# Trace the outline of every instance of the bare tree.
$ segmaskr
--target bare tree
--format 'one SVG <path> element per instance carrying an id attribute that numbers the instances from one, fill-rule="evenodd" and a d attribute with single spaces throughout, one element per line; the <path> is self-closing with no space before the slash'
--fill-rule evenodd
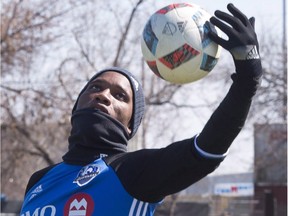
<path id="1" fill-rule="evenodd" d="M 279 35 L 263 34 L 260 41 L 261 56 L 263 60 L 262 62 L 263 66 L 264 74 L 262 82 L 262 88 L 260 89 L 259 96 L 256 101 L 253 112 L 256 118 L 258 123 L 276 123 L 274 122 L 282 123 L 286 123 L 287 117 L 287 65 L 287 56 L 283 58 L 287 54 L 281 45 L 281 38 L 279 38 Z"/>
<path id="2" fill-rule="evenodd" d="M 66 9 L 57 11 L 54 10 L 58 1 L 41 1 L 36 5 L 31 4 L 27 1 L 17 0 L 12 1 L 3 1 L 3 8 L 1 14 L 1 67 L 2 75 L 7 73 L 11 74 L 13 70 L 15 72 L 15 68 L 19 68 L 18 72 L 24 72 L 24 67 L 28 71 L 34 54 L 37 54 L 41 46 L 51 43 L 56 39 L 61 36 L 61 32 L 53 33 L 50 31 L 57 25 L 58 19 L 70 10 Z"/>
<path id="3" fill-rule="evenodd" d="M 69 115 L 68 111 L 73 99 L 68 100 L 70 95 L 65 92 L 66 86 L 62 81 L 61 71 L 63 64 L 55 72 L 58 76 L 49 77 L 39 72 L 39 67 L 41 67 L 47 58 L 48 47 L 56 43 L 59 38 L 63 36 L 65 32 L 59 23 L 64 16 L 75 8 L 72 1 L 68 1 L 69 5 L 62 7 L 64 5 L 59 5 L 59 1 L 38 1 L 37 4 L 26 1 L 14 1 L 13 0 L 3 2 L 3 8 L 1 12 L 1 68 L 2 72 L 1 93 L 1 99 L 2 118 L 1 129 L 2 133 L 1 162 L 2 179 L 1 184 L 4 185 L 3 192 L 15 198 L 21 199 L 18 194 L 22 195 L 28 179 L 32 172 L 44 166 L 53 164 L 59 160 L 64 149 L 67 145 L 67 140 L 69 120 Z M 60 128 L 57 135 L 55 133 L 55 128 Z"/>

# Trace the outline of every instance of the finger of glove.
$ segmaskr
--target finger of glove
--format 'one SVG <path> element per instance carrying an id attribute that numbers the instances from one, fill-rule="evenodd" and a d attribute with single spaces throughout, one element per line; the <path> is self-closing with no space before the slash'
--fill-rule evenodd
<path id="1" fill-rule="evenodd" d="M 231 3 L 227 5 L 227 8 L 231 13 L 232 14 L 236 17 L 246 26 L 249 24 L 250 24 L 250 23 L 246 15 L 244 14 L 237 8 Z"/>
<path id="2" fill-rule="evenodd" d="M 226 34 L 227 34 L 228 38 L 229 37 L 235 34 L 235 30 L 225 23 L 215 17 L 211 17 L 210 20 L 210 22 L 216 26 Z"/>
<path id="3" fill-rule="evenodd" d="M 252 17 L 248 19 L 250 20 L 249 21 L 253 29 L 255 30 L 255 19 L 256 18 Z"/>
<path id="4" fill-rule="evenodd" d="M 231 16 L 231 15 L 221 11 L 215 11 L 215 16 L 219 19 L 224 21 L 232 26 L 233 28 L 239 32 L 239 31 L 243 31 L 245 27 L 242 23 L 241 20 L 240 21 L 237 17 Z M 229 26 L 226 27 L 230 28 Z"/>
<path id="5" fill-rule="evenodd" d="M 208 37 L 213 41 L 221 46 L 226 49 L 229 49 L 229 46 L 228 41 L 224 40 L 223 38 L 219 37 L 217 33 L 212 31 L 209 31 L 208 33 Z"/>
<path id="6" fill-rule="evenodd" d="M 255 31 L 255 17 L 251 17 L 250 19 L 249 17 L 249 21 L 254 31 Z M 258 45 L 257 35 L 256 38 L 256 44 L 258 52 L 259 52 L 259 43 Z"/>

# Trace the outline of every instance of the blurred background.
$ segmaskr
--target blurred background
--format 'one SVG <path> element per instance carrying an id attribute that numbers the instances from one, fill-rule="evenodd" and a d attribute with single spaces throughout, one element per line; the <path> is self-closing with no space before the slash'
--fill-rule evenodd
<path id="1" fill-rule="evenodd" d="M 91 76 L 97 71 L 106 67 L 115 66 L 123 67 L 134 73 L 142 83 L 146 96 L 147 109 L 140 129 L 129 145 L 129 150 L 133 151 L 142 148 L 159 148 L 167 145 L 174 141 L 187 138 L 199 133 L 228 90 L 231 83 L 230 75 L 235 71 L 233 61 L 229 53 L 224 49 L 217 65 L 208 76 L 198 82 L 182 85 L 171 84 L 156 77 L 147 66 L 142 57 L 140 45 L 140 40 L 145 23 L 155 11 L 171 3 L 179 3 L 184 1 L 124 0 L 120 1 L 78 0 L 2 0 L 1 7 L 1 212 L 11 213 L 19 211 L 29 177 L 37 170 L 60 161 L 68 146 L 67 139 L 70 132 L 70 116 L 72 107 L 79 92 Z M 216 9 L 227 11 L 226 6 L 230 1 L 249 17 L 255 16 L 264 73 L 262 84 L 256 96 L 244 129 L 234 142 L 226 159 L 215 172 L 181 193 L 167 197 L 164 205 L 155 215 L 196 215 L 203 216 L 222 215 L 287 216 L 287 67 L 286 0 L 269 1 L 265 0 L 239 0 L 231 1 L 195 0 L 185 2 L 197 4 L 212 14 Z"/>

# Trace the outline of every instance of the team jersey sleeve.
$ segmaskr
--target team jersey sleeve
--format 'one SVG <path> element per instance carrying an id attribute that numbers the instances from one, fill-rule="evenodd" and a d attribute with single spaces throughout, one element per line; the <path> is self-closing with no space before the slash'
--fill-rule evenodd
<path id="1" fill-rule="evenodd" d="M 223 159 L 208 159 L 200 155 L 195 148 L 193 144 L 194 138 L 173 143 L 165 148 L 157 149 L 145 149 L 117 156 L 117 158 L 108 159 L 108 163 L 113 167 L 124 187 L 131 195 L 138 199 L 148 202 L 157 202 L 166 196 L 180 191 L 191 185 L 215 170 Z"/>

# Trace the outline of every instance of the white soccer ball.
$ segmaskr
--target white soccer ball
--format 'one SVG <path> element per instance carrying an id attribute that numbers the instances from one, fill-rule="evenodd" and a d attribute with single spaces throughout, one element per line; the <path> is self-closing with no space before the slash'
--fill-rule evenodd
<path id="1" fill-rule="evenodd" d="M 152 15 L 146 24 L 141 39 L 141 46 L 143 57 L 152 71 L 161 78 L 172 83 L 180 84 L 189 83 L 200 79 L 207 75 L 215 66 L 220 56 L 221 47 L 208 38 L 207 34 L 209 31 L 213 31 L 220 35 L 220 30 L 214 26 L 206 24 L 209 19 L 210 19 L 211 15 L 199 6 L 194 4 L 180 3 L 178 4 L 171 4 L 159 10 Z"/>

